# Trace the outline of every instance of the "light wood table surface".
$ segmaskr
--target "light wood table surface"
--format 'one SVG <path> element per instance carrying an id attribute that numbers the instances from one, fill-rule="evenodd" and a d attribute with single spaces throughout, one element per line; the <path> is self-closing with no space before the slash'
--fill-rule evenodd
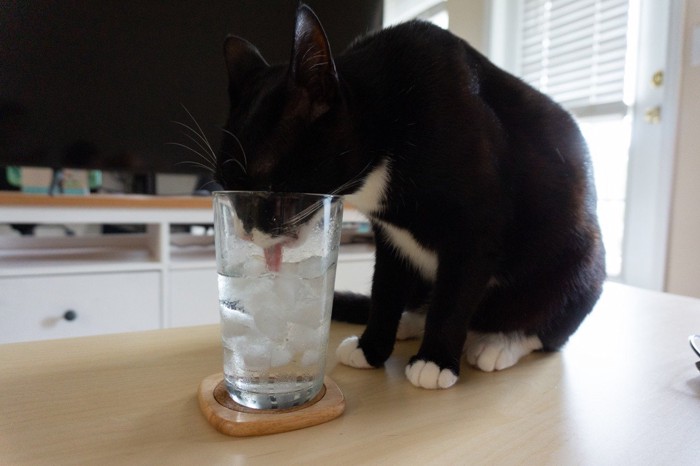
<path id="1" fill-rule="evenodd" d="M 458 385 L 446 391 L 428 391 L 412 387 L 402 375 L 407 358 L 416 350 L 417 342 L 400 342 L 383 370 L 360 370 L 337 365 L 332 352 L 343 337 L 360 332 L 362 327 L 333 323 L 327 373 L 339 384 L 347 399 L 346 413 L 332 422 L 298 431 L 257 438 L 234 438 L 217 433 L 202 416 L 195 397 L 200 380 L 222 369 L 218 326 L 196 327 L 64 340 L 0 345 L 0 464 L 236 464 L 571 464 L 610 465 L 634 464 L 683 465 L 700 464 L 700 376 L 687 340 L 690 333 L 700 333 L 700 301 L 609 284 L 595 311 L 561 353 L 532 355 L 504 372 L 484 373 L 465 367 Z"/>

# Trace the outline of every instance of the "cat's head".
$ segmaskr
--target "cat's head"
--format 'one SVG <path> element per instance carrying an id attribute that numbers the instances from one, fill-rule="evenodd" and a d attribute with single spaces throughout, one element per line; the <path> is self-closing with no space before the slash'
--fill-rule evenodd
<path id="1" fill-rule="evenodd" d="M 358 187 L 362 172 L 369 161 L 360 146 L 326 35 L 317 17 L 309 7 L 301 5 L 297 11 L 291 58 L 289 65 L 269 65 L 256 48 L 246 40 L 233 36 L 227 38 L 224 48 L 229 78 L 230 112 L 217 162 L 217 181 L 227 190 L 257 190 L 276 192 L 302 192 L 324 194 L 348 194 Z"/>
<path id="2" fill-rule="evenodd" d="M 347 99 L 340 81 L 327 37 L 317 17 L 310 8 L 302 4 L 297 10 L 291 58 L 289 65 L 269 65 L 256 48 L 244 39 L 233 36 L 227 38 L 224 48 L 229 79 L 230 115 L 224 131 L 221 150 L 217 158 L 216 177 L 225 190 L 331 194 L 350 194 L 359 188 L 371 165 L 368 154 L 362 148 L 354 127 Z M 273 196 L 269 198 L 263 196 L 257 205 L 243 213 L 241 234 L 268 250 L 270 245 L 294 243 L 303 237 L 316 216 L 313 208 L 306 206 L 307 216 L 295 226 L 284 225 L 285 212 L 300 207 L 284 204 L 291 201 Z M 267 217 L 259 212 L 272 212 Z"/>

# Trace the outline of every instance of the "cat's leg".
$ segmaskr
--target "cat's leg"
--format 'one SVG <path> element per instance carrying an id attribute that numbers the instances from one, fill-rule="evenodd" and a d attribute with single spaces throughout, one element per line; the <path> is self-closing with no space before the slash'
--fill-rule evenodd
<path id="1" fill-rule="evenodd" d="M 387 244 L 382 235 L 377 234 L 375 267 L 372 290 L 371 307 L 367 326 L 361 337 L 353 336 L 345 339 L 336 350 L 336 354 L 340 362 L 353 367 L 362 368 L 381 367 L 393 350 L 400 318 L 407 299 L 406 289 L 416 280 L 416 273 L 403 261 L 397 258 L 391 247 Z"/>
<path id="2" fill-rule="evenodd" d="M 542 276 L 532 277 L 510 278 L 506 284 L 495 282 L 487 291 L 470 323 L 470 327 L 464 347 L 464 353 L 468 363 L 483 371 L 503 370 L 516 364 L 520 359 L 533 351 L 544 348 L 535 330 L 542 318 L 546 318 L 547 310 L 559 307 L 552 300 L 551 293 L 540 293 L 539 290 L 547 287 L 551 280 L 542 280 Z"/>
<path id="3" fill-rule="evenodd" d="M 597 262 L 593 261 L 586 272 L 588 277 L 597 277 L 588 279 L 588 283 L 582 285 L 580 280 L 573 279 L 568 283 L 572 284 L 564 289 L 568 289 L 563 312 L 550 316 L 546 324 L 541 326 L 537 333 L 545 351 L 557 351 L 564 345 L 594 307 L 601 294 L 605 275 L 604 260 L 601 256 Z"/>
<path id="4" fill-rule="evenodd" d="M 464 350 L 468 363 L 486 372 L 505 369 L 514 365 L 523 357 L 532 352 L 543 348 L 543 344 L 537 335 L 527 335 L 523 332 L 495 333 L 482 333 L 469 330 Z"/>
<path id="5" fill-rule="evenodd" d="M 574 332 L 592 308 L 600 295 L 604 272 L 604 263 L 602 257 L 597 261 L 581 262 L 583 269 L 554 270 L 547 274 L 543 272 L 534 276 L 522 276 L 508 284 L 492 290 L 482 302 L 477 313 L 472 320 L 465 346 L 465 353 L 467 362 L 484 371 L 500 370 L 513 366 L 523 357 L 536 350 L 553 351 L 558 350 Z M 589 277 L 580 281 L 580 276 Z"/>
<path id="6" fill-rule="evenodd" d="M 424 339 L 418 352 L 410 361 L 406 368 L 406 376 L 413 385 L 427 389 L 448 388 L 455 384 L 458 379 L 462 352 L 466 337 L 468 322 L 479 302 L 490 275 L 484 269 L 485 258 L 480 255 L 478 247 L 474 253 L 464 252 L 460 254 L 453 252 L 445 257 L 440 257 L 436 281 L 433 292 L 433 298 L 426 318 Z"/>

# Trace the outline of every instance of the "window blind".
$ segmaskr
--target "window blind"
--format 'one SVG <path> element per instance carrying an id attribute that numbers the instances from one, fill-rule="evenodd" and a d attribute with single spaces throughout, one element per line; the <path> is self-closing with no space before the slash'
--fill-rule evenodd
<path id="1" fill-rule="evenodd" d="M 628 0 L 523 0 L 521 31 L 520 75 L 527 82 L 548 94 L 567 109 L 578 114 L 597 113 L 594 108 L 606 108 L 610 111 L 625 111 L 623 103 L 628 21 Z"/>

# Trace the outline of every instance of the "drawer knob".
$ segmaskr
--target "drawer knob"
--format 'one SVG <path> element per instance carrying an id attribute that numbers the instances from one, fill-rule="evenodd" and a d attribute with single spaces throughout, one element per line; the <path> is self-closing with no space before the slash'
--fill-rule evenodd
<path id="1" fill-rule="evenodd" d="M 63 314 L 63 318 L 67 321 L 74 321 L 77 317 L 77 313 L 73 310 L 68 310 Z"/>

